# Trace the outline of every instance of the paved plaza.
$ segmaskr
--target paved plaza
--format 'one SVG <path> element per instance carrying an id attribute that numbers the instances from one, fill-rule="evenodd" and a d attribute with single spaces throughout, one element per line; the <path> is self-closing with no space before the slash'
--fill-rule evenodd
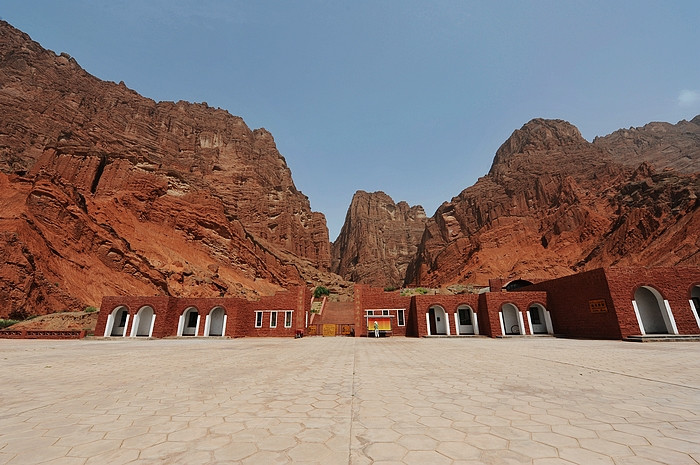
<path id="1" fill-rule="evenodd" d="M 299 339 L 129 339 L 62 341 L 0 340 L 0 464 L 224 464 L 472 464 L 700 464 L 700 343 L 633 343 L 542 338 L 365 339 L 316 337 Z"/>

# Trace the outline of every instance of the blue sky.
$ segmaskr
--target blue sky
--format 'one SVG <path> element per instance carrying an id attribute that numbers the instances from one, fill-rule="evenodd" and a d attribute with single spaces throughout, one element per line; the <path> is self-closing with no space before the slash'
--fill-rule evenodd
<path id="1" fill-rule="evenodd" d="M 588 141 L 623 127 L 640 126 L 651 121 L 676 122 L 700 114 L 700 1 L 594 0 L 483 1 L 435 0 L 274 1 L 208 0 L 77 0 L 53 1 L 2 0 L 0 16 L 51 50 L 72 54 L 85 70 L 104 80 L 121 81 L 144 96 L 159 100 L 205 102 L 242 117 L 251 128 L 264 127 L 271 131 L 292 172 L 295 185 L 310 198 L 312 209 L 326 214 L 332 241 L 338 234 L 353 192 L 383 190 L 395 200 L 423 205 L 429 217 L 441 203 L 454 197 L 488 171 L 495 152 L 513 131 L 534 117 L 561 118 L 576 125 Z"/>

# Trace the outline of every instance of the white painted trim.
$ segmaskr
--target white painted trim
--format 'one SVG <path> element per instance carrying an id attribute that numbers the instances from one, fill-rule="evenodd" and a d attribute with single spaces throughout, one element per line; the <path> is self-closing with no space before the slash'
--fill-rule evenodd
<path id="1" fill-rule="evenodd" d="M 284 328 L 292 328 L 293 324 L 293 311 L 289 310 L 285 310 L 284 313 Z M 287 315 L 290 314 L 289 325 L 287 325 Z"/>
<path id="2" fill-rule="evenodd" d="M 197 337 L 199 334 L 200 322 L 201 316 L 198 311 L 197 315 L 197 319 L 194 336 Z"/>
<path id="3" fill-rule="evenodd" d="M 129 327 L 130 314 L 127 313 L 127 318 L 126 316 L 125 324 L 123 332 L 122 337 L 125 337 L 126 336 L 128 325 Z"/>
<path id="4" fill-rule="evenodd" d="M 275 329 L 273 328 L 277 328 L 278 324 L 278 311 L 271 310 L 270 313 L 270 320 L 269 327 Z M 275 323 L 273 327 L 272 320 L 272 316 L 273 312 L 275 315 Z"/>
<path id="5" fill-rule="evenodd" d="M 227 336 L 226 335 L 226 330 L 227 318 L 227 314 L 224 310 L 223 324 L 222 328 L 222 332 L 221 337 Z"/>
<path id="6" fill-rule="evenodd" d="M 305 328 L 308 328 L 309 322 L 309 313 L 307 310 L 305 313 Z"/>
<path id="7" fill-rule="evenodd" d="M 429 312 L 426 312 L 426 316 L 427 330 L 428 334 L 426 335 L 430 336 L 431 335 L 430 320 L 429 316 Z"/>
<path id="8" fill-rule="evenodd" d="M 105 328 L 104 337 L 110 337 L 113 329 L 114 319 L 113 313 L 109 313 L 111 314 L 108 314 L 107 320 Z"/>
<path id="9" fill-rule="evenodd" d="M 406 325 L 406 320 L 405 309 L 398 309 L 396 310 L 397 314 L 396 316 L 397 320 L 397 326 L 401 327 L 405 327 Z M 399 320 L 398 316 L 400 311 L 403 315 L 403 324 L 399 324 Z"/>
<path id="10" fill-rule="evenodd" d="M 444 311 L 446 327 L 446 335 L 449 336 L 451 335 L 450 328 L 450 324 L 449 313 L 446 311 Z"/>
<path id="11" fill-rule="evenodd" d="M 140 322 L 140 309 L 136 314 L 134 318 L 130 334 L 130 337 L 136 337 L 138 330 L 138 326 Z"/>
<path id="12" fill-rule="evenodd" d="M 455 328 L 456 330 L 455 332 L 458 337 L 460 335 L 459 328 L 460 324 L 461 324 L 458 313 L 459 309 L 458 311 L 454 313 Z"/>
<path id="13" fill-rule="evenodd" d="M 700 317 L 698 313 L 700 309 L 697 309 L 694 302 L 691 297 L 689 301 L 691 309 L 696 321 L 697 326 L 700 328 Z"/>
<path id="14" fill-rule="evenodd" d="M 151 324 L 149 329 L 149 333 L 148 338 L 152 337 L 154 326 L 155 321 L 156 317 L 155 311 L 153 311 L 152 319 L 151 320 Z"/>
<path id="15" fill-rule="evenodd" d="M 479 329 L 477 313 L 472 310 L 472 320 L 474 331 L 474 335 L 478 335 L 479 333 Z"/>
<path id="16" fill-rule="evenodd" d="M 177 333 L 177 336 L 180 337 L 183 335 L 184 321 L 184 311 L 179 317 Z"/>
<path id="17" fill-rule="evenodd" d="M 669 320 L 673 334 L 677 335 L 679 334 L 675 320 L 670 305 L 668 301 L 664 299 L 664 303 L 667 314 L 667 317 Z"/>
<path id="18" fill-rule="evenodd" d="M 544 309 L 544 313 L 545 323 L 547 330 L 548 334 L 554 334 L 552 321 L 551 320 L 551 316 L 550 312 L 546 309 Z"/>
<path id="19" fill-rule="evenodd" d="M 505 324 L 504 319 L 503 312 L 501 309 L 499 312 L 499 319 L 501 330 L 502 336 L 504 336 L 506 335 L 505 328 Z"/>
<path id="20" fill-rule="evenodd" d="M 255 311 L 255 316 L 254 327 L 257 328 L 262 328 L 263 322 L 264 316 L 263 318 L 264 312 L 262 311 Z M 262 315 L 261 316 L 260 320 L 260 324 L 258 326 L 258 314 Z"/>
<path id="21" fill-rule="evenodd" d="M 520 333 L 522 335 L 527 335 L 527 333 L 524 325 L 524 321 L 522 316 L 522 312 L 516 307 L 516 310 L 518 318 Z"/>
<path id="22" fill-rule="evenodd" d="M 210 320 L 211 310 L 205 317 L 204 336 L 207 337 L 210 335 Z"/>
<path id="23" fill-rule="evenodd" d="M 647 334 L 646 333 L 644 329 L 642 320 L 639 311 L 636 301 L 637 300 L 633 300 L 632 303 L 635 315 L 637 320 L 641 335 L 643 336 Z"/>

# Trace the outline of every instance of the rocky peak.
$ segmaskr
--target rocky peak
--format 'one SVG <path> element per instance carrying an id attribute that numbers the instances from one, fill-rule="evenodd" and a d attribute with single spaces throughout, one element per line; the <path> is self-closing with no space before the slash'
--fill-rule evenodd
<path id="1" fill-rule="evenodd" d="M 398 286 L 402 283 L 408 263 L 415 253 L 427 220 L 424 210 L 421 206 L 411 206 L 403 200 L 396 204 L 392 198 L 383 192 L 368 193 L 364 191 L 356 191 L 350 205 L 340 234 L 332 246 L 332 271 L 352 281 L 363 283 L 370 283 L 377 286 Z"/>

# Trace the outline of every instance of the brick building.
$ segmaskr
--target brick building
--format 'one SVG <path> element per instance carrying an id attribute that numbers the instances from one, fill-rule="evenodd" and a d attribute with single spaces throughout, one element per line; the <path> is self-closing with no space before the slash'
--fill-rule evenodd
<path id="1" fill-rule="evenodd" d="M 481 335 L 492 337 L 521 335 L 554 334 L 569 337 L 617 339 L 654 334 L 700 335 L 700 268 L 656 268 L 628 267 L 624 268 L 603 268 L 534 284 L 522 280 L 506 283 L 499 279 L 491 280 L 489 289 L 479 294 L 402 296 L 400 291 L 387 292 L 361 284 L 356 285 L 353 303 L 333 305 L 325 300 L 314 303 L 311 291 L 302 286 L 254 301 L 234 298 L 109 297 L 103 299 L 95 334 L 116 337 L 226 336 L 231 337 L 277 336 L 290 338 L 297 334 L 352 335 L 357 337 L 372 335 L 375 321 L 383 336 L 458 336 Z"/>

